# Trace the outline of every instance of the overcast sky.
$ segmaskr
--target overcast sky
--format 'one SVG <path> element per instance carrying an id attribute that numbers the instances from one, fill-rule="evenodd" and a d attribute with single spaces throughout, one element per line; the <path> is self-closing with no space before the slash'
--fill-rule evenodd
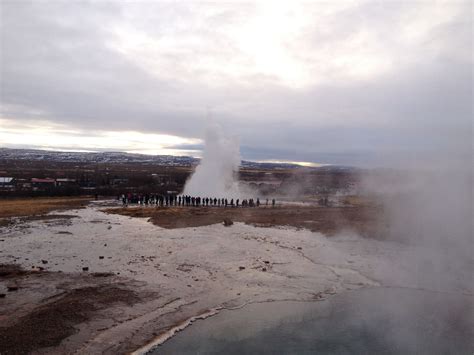
<path id="1" fill-rule="evenodd" d="M 366 164 L 389 153 L 410 155 L 460 146 L 472 153 L 472 25 L 473 11 L 472 2 L 352 1 L 311 2 L 277 1 L 218 3 L 181 1 L 165 2 L 45 1 L 1 0 L 0 146 L 80 150 L 116 150 L 151 153 L 198 154 L 209 113 L 227 132 L 240 137 L 242 157 L 246 159 L 303 161 L 340 164 Z"/>

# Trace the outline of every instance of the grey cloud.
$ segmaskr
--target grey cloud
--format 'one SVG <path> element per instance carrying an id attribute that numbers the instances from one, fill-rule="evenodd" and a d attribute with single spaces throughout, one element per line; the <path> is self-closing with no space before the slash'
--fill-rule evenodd
<path id="1" fill-rule="evenodd" d="M 192 32 L 215 39 L 216 55 L 233 57 L 238 50 L 220 35 L 220 29 L 252 12 L 252 5 L 230 6 L 205 5 L 210 13 L 204 18 L 194 16 L 198 5 L 182 5 L 137 3 L 126 5 L 122 3 L 47 2 L 1 2 L 1 101 L 3 117 L 17 120 L 41 118 L 83 130 L 131 130 L 171 134 L 188 137 L 203 137 L 207 107 L 211 107 L 214 116 L 230 131 L 241 137 L 243 158 L 304 160 L 343 163 L 370 161 L 385 151 L 433 150 L 450 145 L 456 138 L 465 142 L 464 151 L 472 138 L 472 13 L 459 11 L 451 21 L 436 26 L 419 48 L 402 48 L 393 59 L 396 70 L 367 79 L 325 83 L 302 89 L 292 89 L 263 74 L 246 78 L 246 84 L 212 87 L 192 80 L 195 73 L 190 72 L 188 81 L 160 79 L 110 47 L 116 26 L 130 26 L 157 38 L 175 33 Z M 355 30 L 362 28 L 368 29 L 387 45 L 399 45 L 389 24 L 401 22 L 400 13 L 410 8 L 408 3 L 394 3 L 389 8 L 369 3 L 335 13 L 329 33 L 310 28 L 304 32 L 309 45 L 317 47 L 350 35 Z M 169 60 L 176 62 L 176 70 L 183 71 L 187 60 L 205 55 L 207 47 L 183 48 L 183 52 L 172 54 Z M 312 59 L 302 51 L 301 55 L 310 64 Z"/>
<path id="2" fill-rule="evenodd" d="M 165 147 L 167 149 L 181 150 L 190 151 L 202 151 L 204 147 L 204 145 L 202 144 L 176 144 L 178 145 L 173 145 Z"/>

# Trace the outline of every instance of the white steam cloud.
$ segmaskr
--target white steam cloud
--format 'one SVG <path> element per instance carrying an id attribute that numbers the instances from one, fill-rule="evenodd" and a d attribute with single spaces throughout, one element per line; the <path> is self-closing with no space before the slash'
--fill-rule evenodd
<path id="1" fill-rule="evenodd" d="M 206 197 L 231 198 L 236 198 L 240 197 L 240 191 L 236 177 L 239 167 L 241 161 L 239 141 L 237 137 L 230 137 L 225 135 L 220 126 L 215 123 L 209 123 L 206 134 L 204 151 L 202 160 L 191 177 L 186 183 L 183 194 L 188 195 Z"/>
<path id="2" fill-rule="evenodd" d="M 474 263 L 473 252 L 474 245 L 473 234 L 473 187 L 472 152 L 469 140 L 454 141 L 451 149 L 439 150 L 435 156 L 418 162 L 418 166 L 414 167 L 410 164 L 403 169 L 391 170 L 366 176 L 364 189 L 382 202 L 386 217 L 382 231 L 386 239 L 403 243 L 412 246 L 412 253 L 405 265 L 411 269 L 411 276 L 417 280 L 413 286 L 439 291 L 461 292 L 471 294 L 474 290 L 472 272 Z"/>

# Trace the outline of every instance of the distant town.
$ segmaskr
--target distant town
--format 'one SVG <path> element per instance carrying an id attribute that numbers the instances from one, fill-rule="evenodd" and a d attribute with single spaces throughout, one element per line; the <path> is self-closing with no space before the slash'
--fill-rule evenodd
<path id="1" fill-rule="evenodd" d="M 186 181 L 200 160 L 190 156 L 147 155 L 118 152 L 67 152 L 21 149 L 0 148 L 0 192 L 1 196 L 56 195 L 73 195 L 96 194 L 112 196 L 128 191 L 140 192 L 175 193 L 181 192 Z M 329 166 L 315 168 L 283 163 L 266 163 L 247 161 L 242 161 L 239 176 L 240 181 L 258 189 L 265 195 L 285 192 L 285 186 L 297 180 L 303 183 L 304 188 L 297 193 L 315 194 L 332 190 L 351 189 L 356 182 L 356 169 L 347 167 Z"/>

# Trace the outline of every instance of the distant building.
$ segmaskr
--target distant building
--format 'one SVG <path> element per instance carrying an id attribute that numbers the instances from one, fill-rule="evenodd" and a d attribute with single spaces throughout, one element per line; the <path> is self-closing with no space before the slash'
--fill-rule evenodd
<path id="1" fill-rule="evenodd" d="M 162 185 L 169 185 L 171 182 L 171 178 L 169 174 L 157 174 L 155 173 L 151 175 L 152 179 L 157 183 Z"/>
<path id="2" fill-rule="evenodd" d="M 110 180 L 110 184 L 114 186 L 125 185 L 129 183 L 129 179 L 127 178 L 114 178 Z"/>
<path id="3" fill-rule="evenodd" d="M 14 178 L 12 177 L 0 177 L 0 185 L 6 185 L 13 184 L 14 180 Z"/>
<path id="4" fill-rule="evenodd" d="M 76 179 L 64 178 L 57 178 L 56 181 L 56 186 L 60 187 L 63 186 L 73 186 L 77 185 L 77 183 Z"/>
<path id="5" fill-rule="evenodd" d="M 28 179 L 22 178 L 18 178 L 20 179 L 16 179 L 16 188 L 20 190 L 30 190 L 32 186 L 31 181 Z"/>
<path id="6" fill-rule="evenodd" d="M 255 187 L 268 185 L 269 186 L 280 187 L 282 183 L 282 181 L 278 179 L 267 179 L 263 180 L 250 180 L 242 181 L 242 183 L 250 185 Z"/>
<path id="7" fill-rule="evenodd" d="M 56 186 L 56 182 L 54 179 L 48 178 L 32 178 L 31 181 L 31 185 L 33 189 L 33 190 L 37 191 L 38 190 L 44 190 L 53 188 Z"/>
<path id="8" fill-rule="evenodd" d="M 0 189 L 5 190 L 14 190 L 15 188 L 15 179 L 12 177 L 0 177 Z"/>

